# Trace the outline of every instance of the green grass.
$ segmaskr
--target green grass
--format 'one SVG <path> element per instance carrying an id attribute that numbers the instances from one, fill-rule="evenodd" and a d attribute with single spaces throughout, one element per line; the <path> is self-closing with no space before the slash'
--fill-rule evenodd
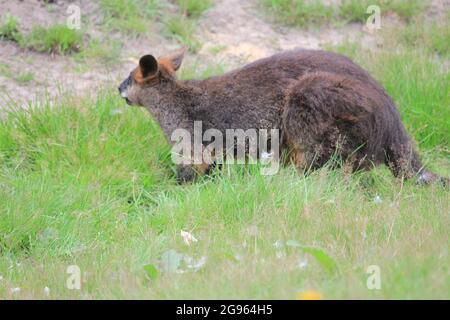
<path id="1" fill-rule="evenodd" d="M 212 5 L 213 1 L 211 0 L 176 0 L 180 13 L 170 15 L 164 20 L 165 30 L 166 34 L 188 48 L 191 52 L 196 53 L 201 49 L 202 45 L 201 41 L 195 36 L 197 25 L 197 20 L 203 13 L 206 10 Z"/>
<path id="2" fill-rule="evenodd" d="M 160 6 L 156 0 L 134 0 L 130 1 L 126 0 L 102 0 L 101 3 L 105 16 L 105 24 L 108 29 L 113 30 L 118 30 L 127 33 L 145 34 L 150 29 L 149 21 L 152 22 L 159 12 Z M 178 14 L 170 14 L 165 11 L 159 15 L 163 16 L 162 20 L 165 26 L 165 32 L 171 37 L 188 47 L 191 51 L 195 52 L 199 50 L 201 46 L 201 42 L 195 37 L 196 25 L 196 21 L 212 4 L 213 0 L 177 0 L 178 10 Z"/>
<path id="3" fill-rule="evenodd" d="M 273 12 L 279 21 L 285 24 L 292 25 L 302 26 L 302 27 L 313 24 L 314 25 L 319 25 L 330 21 L 333 15 L 333 7 L 329 5 L 326 5 L 320 0 L 307 1 L 303 0 L 262 0 L 263 4 L 271 11 Z"/>
<path id="4" fill-rule="evenodd" d="M 20 73 L 15 77 L 16 81 L 23 85 L 28 84 L 34 80 L 35 78 L 35 77 L 34 73 L 30 72 L 22 72 L 24 73 Z"/>
<path id="5" fill-rule="evenodd" d="M 120 59 L 121 51 L 123 46 L 121 42 L 113 40 L 108 40 L 92 39 L 84 48 L 83 50 L 76 55 L 76 60 L 83 62 L 92 61 L 113 67 L 119 63 Z"/>
<path id="6" fill-rule="evenodd" d="M 450 142 L 450 127 L 447 120 L 450 116 L 450 99 L 448 83 L 450 83 L 450 74 L 444 71 L 439 64 L 430 61 L 425 54 L 405 51 L 401 53 L 394 55 L 388 53 L 378 58 L 379 70 L 372 70 L 374 67 L 369 67 L 384 84 L 387 90 L 391 93 L 398 104 L 403 118 L 406 122 L 410 132 L 414 134 L 418 142 L 425 145 L 434 146 L 442 145 L 448 147 Z M 398 81 L 399 74 L 401 74 L 406 78 L 402 81 Z M 401 62 L 406 60 L 411 62 L 407 65 Z"/>
<path id="7" fill-rule="evenodd" d="M 315 289 L 325 298 L 372 298 L 407 299 L 449 298 L 449 240 L 450 210 L 449 191 L 439 186 L 418 187 L 411 182 L 397 181 L 384 166 L 365 173 L 349 174 L 342 170 L 322 169 L 305 176 L 288 166 L 272 177 L 261 176 L 258 166 L 225 166 L 223 170 L 192 184 L 180 186 L 176 184 L 168 146 L 159 127 L 144 109 L 126 107 L 114 89 L 98 93 L 98 98 L 66 97 L 24 109 L 15 108 L 13 103 L 2 102 L 0 109 L 8 109 L 0 118 L 0 239 L 0 298 L 85 298 L 180 298 L 295 298 L 298 292 Z M 406 126 L 419 144 L 420 153 L 429 167 L 446 176 L 450 176 L 449 139 L 449 73 L 442 68 L 443 58 L 425 47 L 412 49 L 412 43 L 408 42 L 395 49 L 388 47 L 382 52 L 361 50 L 356 44 L 346 44 L 333 49 L 347 54 L 375 75 L 398 104 Z M 197 272 L 169 273 L 164 257 L 175 256 L 206 257 L 206 263 Z M 221 73 L 224 69 L 221 65 L 201 67 L 200 63 L 183 66 L 180 78 L 201 78 Z M 80 291 L 66 289 L 67 267 L 74 264 L 80 267 L 83 279 Z M 379 265 L 381 273 L 382 290 L 368 290 L 366 269 L 371 265 Z M 181 230 L 191 231 L 199 241 L 187 247 L 180 236 Z M 45 296 L 44 287 L 50 288 L 50 296 Z M 11 288 L 21 288 L 20 293 L 12 293 Z"/>
<path id="8" fill-rule="evenodd" d="M 214 0 L 177 0 L 177 2 L 184 15 L 190 17 L 197 18 L 201 16 L 212 4 Z"/>
<path id="9" fill-rule="evenodd" d="M 5 20 L 3 24 L 0 27 L 0 39 L 3 40 L 8 40 L 16 42 L 20 42 L 21 38 L 21 35 L 18 29 L 18 23 L 17 18 L 11 15 L 7 15 Z"/>
<path id="10" fill-rule="evenodd" d="M 54 25 L 49 27 L 35 26 L 30 33 L 30 34 L 24 37 L 21 45 L 35 51 L 42 52 L 62 54 L 66 54 L 80 51 L 82 46 L 83 36 L 81 32 L 77 30 L 71 29 L 64 25 Z"/>
<path id="11" fill-rule="evenodd" d="M 168 36 L 178 41 L 182 44 L 189 48 L 189 50 L 195 53 L 201 49 L 202 45 L 200 41 L 195 35 L 196 25 L 196 21 L 190 19 L 183 16 L 171 16 L 165 20 L 165 29 Z"/>
<path id="12" fill-rule="evenodd" d="M 156 14 L 158 9 L 158 5 L 156 0 L 101 0 L 101 4 L 105 17 L 104 21 L 107 29 L 121 31 L 127 33 L 134 33 L 138 34 L 145 33 L 149 28 L 149 22 L 153 19 Z"/>
<path id="13" fill-rule="evenodd" d="M 356 0 L 343 0 L 338 9 L 340 17 L 350 22 L 364 22 L 367 20 L 368 14 L 366 13 L 367 9 L 370 5 L 379 5 L 382 15 L 388 12 L 394 12 L 400 17 L 406 20 L 409 20 L 413 17 L 421 13 L 427 6 L 428 1 L 414 0 L 362 0 L 364 1 Z"/>
<path id="14" fill-rule="evenodd" d="M 13 74 L 10 66 L 4 63 L 0 63 L 0 75 L 1 75 L 8 78 L 12 78 L 13 76 Z"/>
<path id="15" fill-rule="evenodd" d="M 449 20 L 444 21 L 437 23 L 437 22 L 427 25 L 426 25 L 420 20 L 419 20 L 407 25 L 394 34 L 396 35 L 395 40 L 406 46 L 426 49 L 428 52 L 437 54 L 449 58 L 450 56 L 450 24 Z"/>
<path id="16" fill-rule="evenodd" d="M 0 75 L 4 77 L 12 79 L 16 81 L 20 84 L 22 85 L 26 85 L 30 83 L 35 80 L 35 75 L 33 72 L 27 71 L 16 71 L 11 68 L 11 66 L 3 63 L 0 63 Z"/>
<path id="17" fill-rule="evenodd" d="M 224 65 L 220 63 L 216 64 L 212 64 L 204 66 L 205 65 L 198 60 L 188 65 L 186 64 L 182 66 L 178 73 L 178 78 L 187 80 L 191 79 L 203 79 L 223 74 L 225 71 Z"/>
<path id="18" fill-rule="evenodd" d="M 7 15 L 5 23 L 0 28 L 0 39 L 10 40 L 16 42 L 21 46 L 36 51 L 49 53 L 64 54 L 76 52 L 80 51 L 83 41 L 83 35 L 81 31 L 71 29 L 64 25 L 55 25 L 48 27 L 38 26 L 34 26 L 29 34 L 25 35 L 21 34 L 19 30 L 19 25 L 17 19 L 11 15 Z"/>
<path id="19" fill-rule="evenodd" d="M 368 17 L 366 10 L 371 5 L 379 5 L 382 14 L 393 12 L 406 21 L 419 14 L 427 7 L 429 1 L 413 0 L 344 0 L 338 4 L 327 4 L 321 0 L 305 1 L 307 0 L 260 0 L 268 9 L 273 12 L 279 22 L 289 25 L 294 25 L 303 27 L 307 26 L 324 24 L 343 20 L 347 22 L 365 22 Z"/>
<path id="20" fill-rule="evenodd" d="M 448 281 L 443 281 L 448 275 L 448 192 L 438 187 L 420 188 L 409 183 L 402 186 L 384 169 L 349 176 L 340 171 L 321 170 L 305 177 L 287 167 L 274 177 L 261 176 L 257 167 L 226 167 L 212 179 L 205 179 L 192 185 L 176 186 L 166 144 L 158 127 L 142 109 L 124 108 L 119 98 L 106 94 L 95 101 L 74 99 L 53 107 L 46 105 L 26 111 L 12 111 L 0 126 L 0 198 L 0 252 L 0 274 L 4 277 L 0 291 L 1 298 L 45 298 L 43 287 L 51 288 L 51 298 L 294 298 L 298 291 L 316 289 L 326 298 L 442 298 L 448 296 Z M 181 274 L 164 273 L 160 262 L 161 256 L 169 250 L 197 258 L 207 256 L 206 264 L 197 272 Z M 319 263 L 312 255 L 306 253 L 308 264 L 303 268 L 297 267 L 299 259 L 304 259 L 303 249 L 285 245 L 283 258 L 277 258 L 281 251 L 273 245 L 276 241 L 295 243 L 318 249 L 332 261 Z M 65 287 L 68 265 L 80 266 L 83 276 L 82 291 L 72 291 Z M 366 267 L 379 264 L 382 274 L 382 291 L 366 290 Z M 200 241 L 191 247 L 184 245 L 180 236 L 181 229 L 191 231 Z M 148 280 L 144 266 L 158 267 L 158 275 Z M 21 287 L 19 296 L 9 293 L 12 287 Z M 383 200 L 380 204 L 373 201 L 377 195 Z"/>
<path id="21" fill-rule="evenodd" d="M 209 48 L 209 52 L 210 52 L 215 55 L 216 55 L 222 52 L 227 49 L 227 46 L 225 45 L 216 45 L 214 46 Z"/>
<path id="22" fill-rule="evenodd" d="M 424 10 L 425 10 L 428 5 L 429 1 L 427 0 L 385 0 L 383 1 L 381 0 L 377 2 L 382 10 L 386 10 L 389 11 L 394 12 L 400 17 L 408 21 L 413 17 L 419 14 Z"/>
<path id="23" fill-rule="evenodd" d="M 339 7 L 340 16 L 345 20 L 349 22 L 357 22 L 364 23 L 367 19 L 368 15 L 366 12 L 368 6 L 365 1 L 351 0 L 343 0 Z"/>

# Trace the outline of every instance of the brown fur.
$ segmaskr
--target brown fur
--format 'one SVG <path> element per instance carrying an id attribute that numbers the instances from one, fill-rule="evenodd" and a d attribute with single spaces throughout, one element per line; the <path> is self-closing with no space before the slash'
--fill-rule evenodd
<path id="1" fill-rule="evenodd" d="M 299 168 L 317 168 L 323 166 L 334 155 L 338 154 L 344 162 L 349 163 L 354 170 L 369 169 L 375 165 L 383 163 L 387 164 L 395 176 L 406 178 L 418 176 L 418 181 L 427 183 L 435 180 L 439 177 L 425 170 L 414 150 L 413 143 L 405 130 L 393 101 L 379 84 L 363 69 L 344 56 L 323 51 L 297 49 L 262 59 L 223 75 L 203 80 L 176 80 L 175 74 L 180 66 L 184 52 L 179 52 L 157 60 L 151 56 L 141 58 L 140 64 L 128 79 L 123 82 L 119 90 L 127 93 L 127 103 L 146 107 L 160 124 L 167 137 L 178 127 L 193 131 L 193 121 L 203 121 L 203 131 L 213 127 L 223 132 L 227 129 L 280 129 L 282 150 L 288 151 L 290 159 Z M 196 171 L 202 173 L 207 171 L 207 167 L 195 168 L 183 165 L 179 170 L 179 181 L 193 180 Z"/>

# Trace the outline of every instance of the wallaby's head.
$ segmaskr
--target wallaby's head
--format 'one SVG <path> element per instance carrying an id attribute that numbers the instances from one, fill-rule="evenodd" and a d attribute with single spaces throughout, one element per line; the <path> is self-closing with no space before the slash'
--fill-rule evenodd
<path id="1" fill-rule="evenodd" d="M 186 50 L 181 50 L 158 59 L 151 55 L 146 55 L 140 58 L 139 64 L 121 84 L 118 89 L 122 98 L 124 98 L 129 105 L 133 105 L 151 107 L 160 103 L 171 89 L 176 79 L 175 73 L 180 67 Z"/>

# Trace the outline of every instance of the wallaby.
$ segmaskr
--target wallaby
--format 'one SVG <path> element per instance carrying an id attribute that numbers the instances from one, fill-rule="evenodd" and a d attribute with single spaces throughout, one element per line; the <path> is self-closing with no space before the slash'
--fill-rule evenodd
<path id="1" fill-rule="evenodd" d="M 343 161 L 351 166 L 352 170 L 367 169 L 382 163 L 387 164 L 395 176 L 407 179 L 415 177 L 418 183 L 430 183 L 438 180 L 446 183 L 450 181 L 425 169 L 414 149 L 413 142 L 407 133 L 394 103 L 382 87 L 367 72 L 343 55 L 317 50 L 295 49 L 264 58 L 233 71 L 203 80 L 177 80 L 176 73 L 183 61 L 184 49 L 157 59 L 151 55 L 141 57 L 138 65 L 120 86 L 118 91 L 128 104 L 145 107 L 160 124 L 168 140 L 175 129 L 182 128 L 192 132 L 194 121 L 202 121 L 203 130 L 214 128 L 223 132 L 227 129 L 278 129 L 280 133 L 280 148 L 299 169 L 317 168 L 323 166 L 338 151 Z M 196 175 L 207 172 L 210 165 L 178 165 L 177 176 L 179 182 L 192 181 Z"/>

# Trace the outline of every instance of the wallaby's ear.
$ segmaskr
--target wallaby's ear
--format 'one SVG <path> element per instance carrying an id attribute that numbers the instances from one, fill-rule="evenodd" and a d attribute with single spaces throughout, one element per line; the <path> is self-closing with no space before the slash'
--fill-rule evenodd
<path id="1" fill-rule="evenodd" d="M 151 55 L 146 55 L 141 57 L 139 61 L 139 65 L 141 72 L 143 78 L 147 78 L 147 77 L 155 75 L 158 71 L 158 63 L 156 59 Z"/>
<path id="2" fill-rule="evenodd" d="M 182 49 L 176 51 L 172 53 L 165 57 L 164 56 L 164 60 L 168 60 L 171 64 L 174 71 L 176 71 L 180 68 L 186 52 L 186 48 L 182 48 Z"/>

